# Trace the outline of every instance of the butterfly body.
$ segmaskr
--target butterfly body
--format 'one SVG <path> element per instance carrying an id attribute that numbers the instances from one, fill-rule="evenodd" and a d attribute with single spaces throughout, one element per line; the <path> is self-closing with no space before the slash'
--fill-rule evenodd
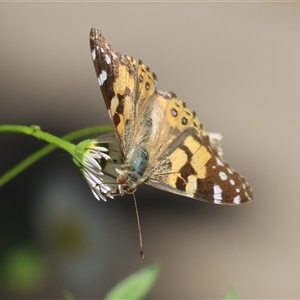
<path id="1" fill-rule="evenodd" d="M 173 193 L 217 204 L 241 204 L 246 203 L 253 198 L 253 191 L 247 182 L 223 160 L 211 142 L 208 134 L 194 112 L 187 108 L 185 103 L 177 98 L 176 93 L 157 90 L 157 77 L 142 61 L 114 52 L 111 46 L 96 29 L 92 29 L 90 35 L 91 52 L 98 81 L 108 112 L 113 124 L 115 133 L 122 157 L 123 163 L 117 170 L 117 182 L 120 194 L 132 194 L 140 184 L 145 183 L 157 188 Z"/>

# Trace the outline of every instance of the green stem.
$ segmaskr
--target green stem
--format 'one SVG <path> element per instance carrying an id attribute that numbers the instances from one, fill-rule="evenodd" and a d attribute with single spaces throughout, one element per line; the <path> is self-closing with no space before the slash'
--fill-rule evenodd
<path id="1" fill-rule="evenodd" d="M 63 149 L 68 152 L 72 155 L 75 149 L 75 145 L 69 142 L 57 137 L 53 135 L 40 130 L 39 126 L 34 126 L 30 127 L 21 125 L 1 125 L 0 128 L 0 132 L 4 132 L 21 133 L 33 136 Z"/>
<path id="2" fill-rule="evenodd" d="M 38 126 L 29 127 L 25 126 L 13 125 L 0 125 L 0 133 L 3 132 L 22 133 L 34 136 L 40 139 L 47 141 L 51 144 L 44 147 L 26 158 L 20 163 L 5 173 L 0 177 L 0 187 L 16 176 L 27 168 L 34 163 L 58 147 L 60 147 L 72 154 L 76 146 L 68 142 L 67 142 L 81 137 L 93 134 L 100 134 L 113 131 L 111 126 L 96 126 L 79 130 L 66 135 L 61 138 L 56 137 L 52 135 L 41 131 Z"/>

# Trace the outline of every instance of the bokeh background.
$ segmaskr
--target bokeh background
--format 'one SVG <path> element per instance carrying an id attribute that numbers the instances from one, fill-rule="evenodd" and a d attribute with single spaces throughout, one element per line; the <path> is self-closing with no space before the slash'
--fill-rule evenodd
<path id="1" fill-rule="evenodd" d="M 139 255 L 137 226 L 132 197 L 116 198 L 105 203 L 96 201 L 68 153 L 58 149 L 0 189 L 0 295 L 2 299 L 24 298 L 39 299 L 62 298 L 64 289 L 71 291 L 77 299 L 102 298 L 113 285 L 133 272 L 154 262 L 160 262 L 161 272 L 158 282 L 149 294 L 147 299 L 201 299 L 222 298 L 233 287 L 237 288 L 242 299 L 300 298 L 300 202 L 299 188 L 300 31 L 300 3 L 102 3 L 0 3 L 0 124 L 39 125 L 44 130 L 59 136 L 87 126 L 110 123 L 94 72 L 89 47 L 89 33 L 91 26 L 99 29 L 116 51 L 142 59 L 158 76 L 160 90 L 172 90 L 196 112 L 207 131 L 222 132 L 225 159 L 253 185 L 257 197 L 251 204 L 240 207 L 228 207 L 212 205 L 166 193 L 147 186 L 141 186 L 136 193 L 139 207 L 146 259 L 142 262 Z M 0 174 L 45 144 L 31 137 L 13 134 L 0 134 Z"/>

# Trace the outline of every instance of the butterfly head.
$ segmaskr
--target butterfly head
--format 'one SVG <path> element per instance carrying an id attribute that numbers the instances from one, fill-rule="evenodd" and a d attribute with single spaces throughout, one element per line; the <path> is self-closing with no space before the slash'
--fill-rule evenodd
<path id="1" fill-rule="evenodd" d="M 119 187 L 120 193 L 121 195 L 128 194 L 132 194 L 136 191 L 137 187 L 136 181 L 131 178 L 130 174 L 127 173 L 119 169 L 116 169 L 118 174 L 117 179 L 117 180 Z"/>

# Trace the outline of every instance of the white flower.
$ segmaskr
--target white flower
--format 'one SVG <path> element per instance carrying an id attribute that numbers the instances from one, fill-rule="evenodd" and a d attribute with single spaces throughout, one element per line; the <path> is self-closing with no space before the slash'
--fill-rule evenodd
<path id="1" fill-rule="evenodd" d="M 78 165 L 82 172 L 85 178 L 93 193 L 97 200 L 102 200 L 106 201 L 108 197 L 113 199 L 113 193 L 116 189 L 112 186 L 103 182 L 103 177 L 104 175 L 102 167 L 106 164 L 106 162 L 111 160 L 111 157 L 105 152 L 109 152 L 109 149 L 99 145 L 104 144 L 99 141 L 95 140 L 87 140 L 80 143 L 76 146 L 75 153 L 73 158 L 74 162 Z"/>

